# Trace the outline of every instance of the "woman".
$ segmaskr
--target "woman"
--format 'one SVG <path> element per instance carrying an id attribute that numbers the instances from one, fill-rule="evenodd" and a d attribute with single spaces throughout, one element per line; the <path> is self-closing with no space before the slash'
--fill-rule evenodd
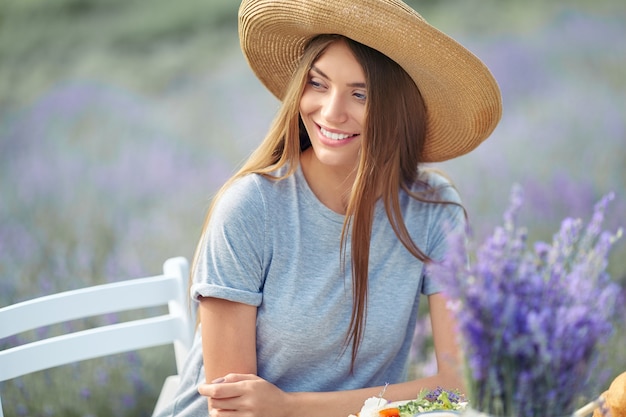
<path id="1" fill-rule="evenodd" d="M 461 388 L 454 324 L 434 278 L 428 275 L 425 264 L 445 257 L 445 232 L 464 227 L 465 215 L 457 192 L 443 176 L 422 167 L 422 163 L 446 160 L 473 150 L 491 133 L 500 118 L 501 104 L 498 86 L 482 63 L 460 45 L 431 26 L 399 0 L 283 0 L 277 1 L 245 0 L 240 7 L 240 36 L 243 51 L 256 75 L 283 103 L 264 141 L 234 177 L 219 191 L 207 216 L 193 267 L 192 297 L 198 302 L 200 324 L 177 398 L 163 415 L 188 416 L 347 416 L 386 386 L 385 399 L 413 399 L 422 388 Z M 408 356 L 421 293 L 427 295 L 438 367 L 438 374 L 417 380 L 405 380 Z"/>

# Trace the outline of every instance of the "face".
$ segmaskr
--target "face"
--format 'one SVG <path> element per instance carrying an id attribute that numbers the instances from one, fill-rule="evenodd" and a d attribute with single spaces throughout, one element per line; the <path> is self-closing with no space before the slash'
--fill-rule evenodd
<path id="1" fill-rule="evenodd" d="M 366 112 L 366 89 L 364 71 L 344 42 L 338 41 L 331 44 L 315 62 L 309 72 L 307 84 L 300 101 L 300 114 L 312 144 L 313 158 L 324 166 L 351 170 L 356 166 L 361 145 L 361 137 L 364 127 Z"/>

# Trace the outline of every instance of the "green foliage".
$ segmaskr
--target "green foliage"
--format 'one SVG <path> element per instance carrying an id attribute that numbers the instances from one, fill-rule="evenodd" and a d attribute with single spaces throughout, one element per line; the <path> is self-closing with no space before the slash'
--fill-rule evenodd
<path id="1" fill-rule="evenodd" d="M 22 1 L 8 0 L 0 2 L 0 107 L 19 105 L 35 95 L 38 90 L 45 89 L 50 80 L 67 77 L 73 72 L 91 75 L 104 69 L 112 76 L 119 76 L 121 82 L 135 82 L 137 72 L 145 72 L 145 67 L 156 63 L 146 60 L 146 56 L 167 52 L 174 62 L 170 67 L 174 71 L 191 66 L 196 67 L 198 61 L 206 66 L 211 58 L 230 45 L 236 44 L 236 24 L 237 2 L 225 0 L 182 0 L 173 2 L 165 0 L 67 0 L 50 2 L 43 0 Z M 148 78 L 144 86 L 159 84 L 158 80 Z M 164 65 L 160 60 L 156 65 Z"/>

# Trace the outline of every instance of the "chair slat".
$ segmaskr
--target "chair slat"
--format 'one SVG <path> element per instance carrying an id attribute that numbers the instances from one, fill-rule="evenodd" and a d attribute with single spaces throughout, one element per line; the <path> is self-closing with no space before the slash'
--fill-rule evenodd
<path id="1" fill-rule="evenodd" d="M 0 351 L 0 381 L 14 378 L 18 376 L 58 366 L 103 356 L 126 352 L 170 343 L 175 339 L 180 338 L 183 327 L 179 318 L 168 316 L 160 316 L 111 325 L 68 334 Z M 4 359 L 11 354 L 11 360 Z"/>
<path id="2" fill-rule="evenodd" d="M 80 318 L 84 318 L 104 314 L 162 305 L 166 305 L 176 294 L 179 290 L 179 281 L 177 277 L 161 275 L 150 277 L 94 286 L 45 296 L 11 305 L 0 309 L 0 339 L 36 328 Z"/>
<path id="3" fill-rule="evenodd" d="M 0 351 L 0 382 L 38 371 L 85 360 L 167 344 L 173 344 L 175 353 L 177 371 L 180 372 L 192 342 L 195 324 L 195 320 L 188 306 L 187 283 L 189 268 L 185 257 L 169 258 L 163 265 L 163 275 L 132 279 L 54 294 L 0 308 L 0 340 L 26 331 L 72 320 L 156 306 L 166 306 L 169 314 L 117 323 L 51 337 L 47 337 Z M 168 385 L 159 397 L 162 404 L 171 398 L 172 390 Z M 4 415 L 0 401 L 0 417 Z"/>

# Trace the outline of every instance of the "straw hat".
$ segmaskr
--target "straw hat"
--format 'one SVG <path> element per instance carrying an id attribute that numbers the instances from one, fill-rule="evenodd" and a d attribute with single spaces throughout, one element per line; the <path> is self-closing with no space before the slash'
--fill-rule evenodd
<path id="1" fill-rule="evenodd" d="M 420 90 L 427 109 L 427 127 L 424 154 L 425 162 L 444 161 L 470 152 L 491 134 L 501 117 L 501 97 L 499 87 L 487 67 L 473 54 L 454 40 L 429 24 L 415 11 L 399 0 L 243 0 L 239 10 L 239 34 L 242 51 L 252 69 L 260 80 L 278 99 L 282 99 L 287 86 L 308 41 L 317 34 L 339 34 L 378 50 L 397 62 L 412 78 Z"/>

